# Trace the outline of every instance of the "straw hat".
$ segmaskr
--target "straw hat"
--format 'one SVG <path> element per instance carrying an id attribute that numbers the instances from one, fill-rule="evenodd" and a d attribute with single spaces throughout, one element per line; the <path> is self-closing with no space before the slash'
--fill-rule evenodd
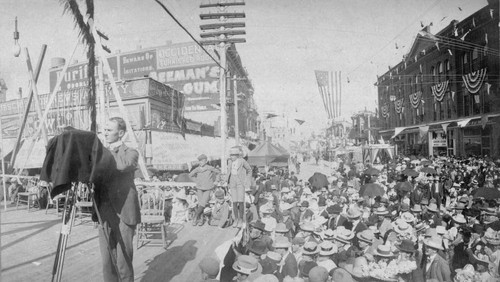
<path id="1" fill-rule="evenodd" d="M 415 204 L 410 210 L 415 213 L 421 213 L 423 211 L 421 207 L 421 205 L 417 204 Z"/>
<path id="2" fill-rule="evenodd" d="M 412 232 L 413 228 L 405 221 L 402 221 L 395 224 L 394 225 L 394 231 L 395 231 L 399 234 L 407 234 Z"/>
<path id="3" fill-rule="evenodd" d="M 259 268 L 261 271 L 261 267 L 256 258 L 246 255 L 241 255 L 236 261 L 233 265 L 233 269 L 237 272 L 242 273 L 248 275 L 259 272 Z"/>
<path id="4" fill-rule="evenodd" d="M 355 207 L 352 207 L 348 209 L 347 213 L 347 217 L 351 219 L 355 219 L 361 217 L 362 213 L 359 208 Z"/>
<path id="5" fill-rule="evenodd" d="M 334 240 L 336 240 L 343 243 L 348 244 L 350 243 L 350 239 L 351 241 L 354 237 L 354 233 L 350 230 L 344 228 L 346 227 L 340 226 L 336 228 L 336 234 L 334 238 Z"/>
<path id="6" fill-rule="evenodd" d="M 438 235 L 442 235 L 446 234 L 446 228 L 444 226 L 440 225 L 439 225 L 437 226 L 436 227 L 436 232 Z"/>
<path id="7" fill-rule="evenodd" d="M 328 229 L 323 232 L 323 236 L 325 240 L 334 240 L 335 234 L 334 230 Z"/>
<path id="8" fill-rule="evenodd" d="M 277 236 L 273 242 L 273 247 L 276 248 L 284 248 L 288 249 L 291 245 L 291 244 L 287 237 Z"/>
<path id="9" fill-rule="evenodd" d="M 280 223 L 277 224 L 275 230 L 276 233 L 285 233 L 289 232 L 289 229 L 287 228 L 285 223 L 280 222 Z"/>
<path id="10" fill-rule="evenodd" d="M 236 155 L 240 156 L 241 152 L 239 148 L 233 147 L 232 149 L 231 147 L 229 153 L 231 157 L 231 155 Z"/>
<path id="11" fill-rule="evenodd" d="M 454 221 L 459 224 L 466 224 L 467 222 L 467 221 L 464 215 L 462 214 L 458 214 L 452 217 L 453 221 Z"/>
<path id="12" fill-rule="evenodd" d="M 338 247 L 330 241 L 323 241 L 319 246 L 320 250 L 319 255 L 322 256 L 329 256 L 334 254 L 338 252 Z"/>
<path id="13" fill-rule="evenodd" d="M 424 244 L 428 247 L 439 250 L 443 250 L 442 241 L 443 240 L 439 237 L 437 236 L 433 236 L 429 238 L 425 240 L 424 239 Z"/>
<path id="14" fill-rule="evenodd" d="M 385 206 L 381 206 L 377 208 L 374 212 L 374 214 L 379 215 L 385 215 L 389 214 L 389 212 Z"/>
<path id="15" fill-rule="evenodd" d="M 319 253 L 319 249 L 317 244 L 316 243 L 312 241 L 309 241 L 305 243 L 303 247 L 303 254 L 306 255 L 313 255 Z"/>
<path id="16" fill-rule="evenodd" d="M 379 245 L 375 251 L 374 249 L 374 255 L 376 255 L 382 257 L 393 257 L 394 255 L 392 251 L 391 252 L 391 247 L 387 245 Z"/>
<path id="17" fill-rule="evenodd" d="M 359 240 L 369 244 L 373 244 L 372 243 L 375 238 L 375 236 L 372 230 L 368 229 L 365 230 L 356 234 L 356 236 L 358 239 Z"/>
<path id="18" fill-rule="evenodd" d="M 406 222 L 411 224 L 412 223 L 415 221 L 415 216 L 409 212 L 405 212 L 401 214 L 401 219 L 402 219 Z"/>
<path id="19" fill-rule="evenodd" d="M 430 203 L 427 208 L 427 210 L 428 210 L 435 213 L 439 212 L 439 209 L 438 209 L 436 204 L 434 203 Z"/>
<path id="20" fill-rule="evenodd" d="M 313 223 L 309 222 L 304 222 L 306 223 L 303 223 L 299 226 L 301 230 L 308 232 L 314 232 L 315 230 L 315 225 Z"/>

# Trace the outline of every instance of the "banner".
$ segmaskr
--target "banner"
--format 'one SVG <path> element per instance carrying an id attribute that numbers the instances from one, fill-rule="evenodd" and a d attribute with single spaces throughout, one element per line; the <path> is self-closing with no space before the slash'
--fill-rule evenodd
<path id="1" fill-rule="evenodd" d="M 396 127 L 395 130 L 395 134 L 390 138 L 392 139 L 396 137 L 398 135 L 407 128 L 405 127 Z"/>
<path id="2" fill-rule="evenodd" d="M 438 83 L 435 85 L 431 86 L 431 89 L 436 101 L 441 102 L 443 99 L 447 90 L 449 82 L 449 80 L 446 81 Z"/>
<path id="3" fill-rule="evenodd" d="M 458 127 L 464 127 L 473 119 L 471 118 L 467 118 L 469 119 L 464 119 L 460 121 L 457 122 Z"/>
<path id="4" fill-rule="evenodd" d="M 413 108 L 418 108 L 422 99 L 422 92 L 420 91 L 417 92 L 409 95 L 410 103 L 411 104 Z"/>
<path id="5" fill-rule="evenodd" d="M 429 126 L 420 126 L 419 129 L 419 135 L 420 143 L 425 143 L 425 140 L 427 136 L 429 130 Z"/>

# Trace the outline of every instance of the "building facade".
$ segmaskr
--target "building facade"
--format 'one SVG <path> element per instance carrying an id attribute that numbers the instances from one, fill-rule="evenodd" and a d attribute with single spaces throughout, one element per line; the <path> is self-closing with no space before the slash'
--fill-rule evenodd
<path id="1" fill-rule="evenodd" d="M 398 151 L 403 154 L 424 155 L 489 156 L 496 157 L 500 156 L 500 91 L 499 62 L 500 58 L 499 43 L 499 0 L 490 0 L 486 6 L 459 22 L 455 20 L 436 34 L 431 33 L 428 26 L 418 33 L 409 53 L 396 65 L 377 78 L 381 135 L 385 140 L 390 139 L 398 146 Z"/>

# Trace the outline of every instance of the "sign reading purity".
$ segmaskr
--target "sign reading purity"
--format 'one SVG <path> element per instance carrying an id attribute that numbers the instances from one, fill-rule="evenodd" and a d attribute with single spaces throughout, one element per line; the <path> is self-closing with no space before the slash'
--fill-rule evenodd
<path id="1" fill-rule="evenodd" d="M 213 60 L 195 43 L 176 43 L 165 46 L 140 50 L 116 55 L 108 57 L 115 79 L 124 80 L 148 76 L 173 88 L 185 94 L 185 111 L 210 111 L 218 109 L 219 97 L 218 91 L 219 77 L 219 68 Z M 87 80 L 87 64 L 79 64 L 68 67 L 68 73 L 64 78 L 61 89 L 66 90 L 86 86 Z M 50 84 L 51 92 L 55 85 L 62 68 L 50 70 Z M 213 47 L 207 47 L 208 52 L 213 52 Z"/>

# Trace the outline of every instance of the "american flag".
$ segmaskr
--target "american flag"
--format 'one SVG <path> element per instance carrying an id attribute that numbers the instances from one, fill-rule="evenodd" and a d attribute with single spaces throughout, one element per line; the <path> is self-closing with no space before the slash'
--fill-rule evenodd
<path id="1" fill-rule="evenodd" d="M 337 71 L 333 72 L 316 70 L 315 73 L 318 85 L 318 88 L 326 111 L 329 119 L 332 119 L 340 116 L 341 114 L 341 72 Z"/>

